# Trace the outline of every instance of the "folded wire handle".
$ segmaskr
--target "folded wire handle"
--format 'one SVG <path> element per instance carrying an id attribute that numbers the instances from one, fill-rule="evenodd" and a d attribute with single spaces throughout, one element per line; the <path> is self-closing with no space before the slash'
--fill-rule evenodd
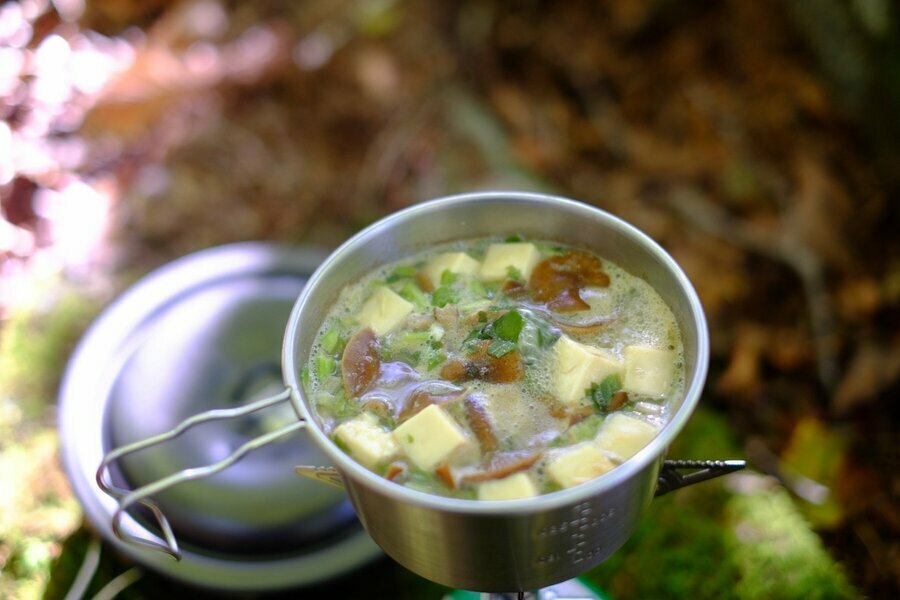
<path id="1" fill-rule="evenodd" d="M 115 449 L 104 456 L 96 475 L 97 485 L 108 495 L 116 499 L 118 506 L 112 517 L 112 530 L 115 536 L 124 542 L 160 551 L 177 560 L 182 556 L 168 520 L 160 509 L 149 497 L 183 482 L 209 477 L 227 468 L 242 458 L 249 452 L 267 445 L 276 439 L 304 428 L 307 423 L 302 419 L 247 441 L 228 456 L 220 461 L 208 466 L 184 469 L 166 477 L 133 490 L 113 486 L 109 472 L 109 466 L 122 457 L 174 439 L 189 429 L 201 423 L 238 418 L 290 400 L 292 391 L 288 388 L 276 395 L 264 398 L 241 407 L 230 409 L 215 409 L 189 417 L 167 432 Z M 137 504 L 144 506 L 150 510 L 162 532 L 161 541 L 131 535 L 122 530 L 122 520 L 130 508 Z"/>
<path id="2" fill-rule="evenodd" d="M 658 482 L 655 494 L 657 497 L 678 489 L 743 469 L 746 465 L 746 461 L 737 459 L 730 460 L 665 460 L 658 476 Z M 692 472 L 685 474 L 680 473 L 682 469 L 692 470 Z"/>

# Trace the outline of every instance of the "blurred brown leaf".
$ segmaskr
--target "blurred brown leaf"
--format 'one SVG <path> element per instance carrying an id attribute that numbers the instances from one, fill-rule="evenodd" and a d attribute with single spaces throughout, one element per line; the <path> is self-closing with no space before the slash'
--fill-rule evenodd
<path id="1" fill-rule="evenodd" d="M 864 404 L 876 401 L 886 390 L 900 381 L 900 337 L 889 343 L 883 343 L 875 341 L 864 341 L 856 350 L 847 367 L 844 375 L 836 391 L 832 404 L 832 410 L 839 415 L 844 415 Z"/>

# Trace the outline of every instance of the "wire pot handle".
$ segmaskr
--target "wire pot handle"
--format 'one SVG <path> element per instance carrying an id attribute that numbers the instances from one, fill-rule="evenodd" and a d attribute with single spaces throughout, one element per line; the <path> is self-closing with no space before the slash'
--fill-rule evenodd
<path id="1" fill-rule="evenodd" d="M 741 459 L 730 459 L 726 460 L 665 460 L 658 476 L 658 482 L 655 496 L 658 497 L 675 490 L 718 477 L 743 469 L 746 465 L 746 461 Z M 681 473 L 684 469 L 692 472 Z"/>
<path id="2" fill-rule="evenodd" d="M 101 490 L 116 500 L 118 505 L 112 517 L 112 531 L 117 538 L 126 543 L 162 552 L 179 561 L 182 556 L 177 540 L 165 515 L 150 497 L 181 483 L 209 477 L 227 468 L 242 458 L 249 452 L 267 445 L 279 438 L 304 428 L 307 422 L 302 419 L 247 441 L 228 456 L 217 463 L 201 467 L 184 469 L 133 490 L 114 486 L 109 473 L 109 466 L 122 457 L 169 441 L 179 436 L 189 429 L 201 423 L 239 418 L 260 410 L 288 401 L 291 397 L 291 389 L 287 388 L 278 394 L 264 398 L 241 407 L 230 409 L 215 409 L 191 416 L 167 432 L 114 449 L 105 455 L 96 474 L 96 481 Z M 150 510 L 161 530 L 163 537 L 155 539 L 136 536 L 122 530 L 122 520 L 131 508 L 138 504 L 144 506 Z"/>

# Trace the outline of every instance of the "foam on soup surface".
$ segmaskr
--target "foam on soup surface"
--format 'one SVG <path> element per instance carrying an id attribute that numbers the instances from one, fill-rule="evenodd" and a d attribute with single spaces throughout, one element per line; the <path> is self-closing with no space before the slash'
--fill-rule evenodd
<path id="1" fill-rule="evenodd" d="M 343 290 L 316 336 L 309 363 L 302 370 L 303 385 L 323 428 L 341 448 L 362 465 L 400 485 L 435 494 L 488 501 L 528 497 L 580 484 L 610 471 L 646 446 L 667 420 L 670 404 L 684 392 L 684 372 L 681 336 L 671 310 L 646 282 L 588 251 L 553 242 L 516 239 L 472 239 L 439 246 L 376 270 Z"/>

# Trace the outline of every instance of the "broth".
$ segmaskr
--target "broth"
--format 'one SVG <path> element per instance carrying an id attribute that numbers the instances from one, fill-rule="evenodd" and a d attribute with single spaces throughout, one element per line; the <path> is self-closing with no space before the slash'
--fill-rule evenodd
<path id="1" fill-rule="evenodd" d="M 646 446 L 668 419 L 670 404 L 684 393 L 684 365 L 681 335 L 672 312 L 652 286 L 591 252 L 551 241 L 482 238 L 441 245 L 382 267 L 344 288 L 317 334 L 309 363 L 302 370 L 302 383 L 324 431 L 357 462 L 400 485 L 435 494 L 489 500 L 527 497 L 577 485 L 610 471 Z"/>

